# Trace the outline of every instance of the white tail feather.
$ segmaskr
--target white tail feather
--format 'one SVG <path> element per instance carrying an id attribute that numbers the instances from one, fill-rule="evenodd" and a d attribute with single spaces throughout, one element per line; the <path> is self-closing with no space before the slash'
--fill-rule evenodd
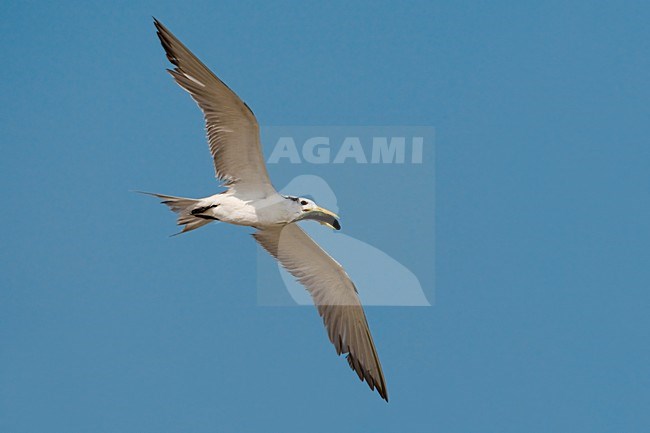
<path id="1" fill-rule="evenodd" d="M 194 230 L 212 222 L 210 219 L 206 219 L 193 215 L 192 211 L 197 208 L 201 200 L 197 199 L 186 198 L 160 194 L 138 191 L 140 193 L 157 197 L 163 201 L 161 203 L 166 205 L 174 212 L 178 214 L 177 224 L 185 226 L 182 231 L 171 236 L 173 236 Z"/>

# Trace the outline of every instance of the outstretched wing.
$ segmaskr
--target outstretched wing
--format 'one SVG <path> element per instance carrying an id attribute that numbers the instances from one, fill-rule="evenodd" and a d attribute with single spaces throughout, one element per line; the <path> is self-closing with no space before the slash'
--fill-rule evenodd
<path id="1" fill-rule="evenodd" d="M 365 380 L 372 390 L 376 388 L 381 397 L 388 401 L 386 385 L 377 352 L 372 339 L 365 315 L 353 283 L 341 265 L 332 258 L 299 227 L 293 223 L 283 227 L 264 229 L 253 234 L 254 238 L 294 276 L 305 286 L 310 293 L 327 329 L 329 339 L 334 345 L 338 354 L 348 353 L 347 358 L 349 365 L 358 375 L 361 380 Z"/>
<path id="2" fill-rule="evenodd" d="M 160 22 L 154 19 L 158 36 L 169 60 L 176 68 L 168 70 L 178 84 L 189 93 L 203 111 L 205 120 L 209 145 L 213 159 L 217 178 L 227 186 L 258 193 L 263 197 L 276 193 L 269 178 L 260 144 L 259 127 L 254 115 L 248 106 L 214 74 Z"/>

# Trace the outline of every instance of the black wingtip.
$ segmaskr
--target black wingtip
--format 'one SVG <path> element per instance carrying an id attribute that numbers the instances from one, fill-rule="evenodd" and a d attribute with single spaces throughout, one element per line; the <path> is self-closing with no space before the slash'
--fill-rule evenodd
<path id="1" fill-rule="evenodd" d="M 162 30 L 162 26 L 163 27 L 161 23 L 156 17 L 152 16 L 153 22 L 154 25 L 158 33 Z"/>
<path id="2" fill-rule="evenodd" d="M 172 40 L 169 32 L 164 25 L 154 18 L 154 24 L 156 28 L 156 34 L 165 52 L 167 58 L 169 62 L 173 64 L 174 66 L 179 67 L 179 62 L 174 53 L 172 46 Z M 172 70 L 167 70 L 170 72 Z"/>
<path id="3" fill-rule="evenodd" d="M 349 353 L 345 356 L 348 363 L 351 368 L 357 375 L 361 382 L 365 381 L 371 390 L 372 391 L 376 390 L 382 399 L 388 402 L 388 394 L 385 382 L 382 375 L 380 376 L 378 381 L 366 371 L 362 368 L 357 359 Z M 356 292 L 356 286 L 355 289 Z"/>

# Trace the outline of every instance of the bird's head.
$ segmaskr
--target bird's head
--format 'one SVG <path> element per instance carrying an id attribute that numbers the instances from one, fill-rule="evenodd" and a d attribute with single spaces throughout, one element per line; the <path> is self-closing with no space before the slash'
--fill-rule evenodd
<path id="1" fill-rule="evenodd" d="M 290 202 L 290 206 L 295 215 L 295 217 L 292 222 L 309 219 L 318 221 L 320 224 L 325 225 L 336 230 L 340 230 L 341 227 L 338 220 L 338 215 L 326 209 L 319 206 L 313 201 L 309 199 L 301 197 L 288 196 L 284 197 Z"/>

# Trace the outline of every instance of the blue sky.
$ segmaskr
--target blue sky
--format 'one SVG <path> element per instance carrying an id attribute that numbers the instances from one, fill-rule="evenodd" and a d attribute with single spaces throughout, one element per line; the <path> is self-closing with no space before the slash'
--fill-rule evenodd
<path id="1" fill-rule="evenodd" d="M 0 20 L 3 54 L 0 109 L 3 199 L 0 274 L 0 432 L 33 432 L 392 431 L 487 432 L 643 432 L 650 424 L 649 330 L 650 158 L 648 23 L 650 8 L 642 2 L 545 2 L 533 5 L 508 2 L 387 2 L 308 4 L 304 2 L 115 2 L 4 2 Z M 158 17 L 252 106 L 261 125 L 429 125 L 436 129 L 435 189 L 423 186 L 413 198 L 413 207 L 435 203 L 435 244 L 416 251 L 435 268 L 435 304 L 424 308 L 370 307 L 367 314 L 386 374 L 391 400 L 388 405 L 362 385 L 333 350 L 313 308 L 258 307 L 256 288 L 256 246 L 243 229 L 220 224 L 172 240 L 173 216 L 149 199 L 128 192 L 137 189 L 202 197 L 216 191 L 198 109 L 163 71 L 168 66 L 153 30 L 151 15 Z M 347 234 L 365 239 L 391 229 L 391 224 L 348 211 Z"/>

